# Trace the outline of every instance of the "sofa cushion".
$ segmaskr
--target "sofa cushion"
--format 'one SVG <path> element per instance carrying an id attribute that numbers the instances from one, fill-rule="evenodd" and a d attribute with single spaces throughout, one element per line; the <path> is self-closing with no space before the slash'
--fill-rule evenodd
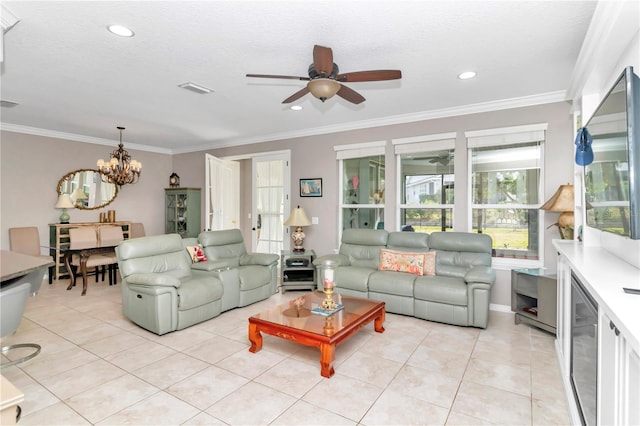
<path id="1" fill-rule="evenodd" d="M 240 283 L 240 291 L 244 291 L 251 290 L 270 284 L 272 278 L 270 269 L 261 265 L 246 265 L 238 268 L 238 275 Z"/>
<path id="2" fill-rule="evenodd" d="M 388 238 L 387 248 L 395 250 L 408 251 L 414 251 L 425 252 L 429 250 L 429 243 L 428 245 L 429 234 L 418 232 L 390 232 Z"/>
<path id="3" fill-rule="evenodd" d="M 222 297 L 223 289 L 220 281 L 211 277 L 191 277 L 183 280 L 181 286 L 176 289 L 179 297 L 179 304 L 178 309 L 182 311 L 187 310 L 210 303 L 214 301 L 218 300 Z"/>
<path id="4" fill-rule="evenodd" d="M 385 249 L 381 249 L 378 269 L 381 271 L 387 271 L 406 272 L 417 275 L 423 275 L 423 271 L 425 266 L 425 254 L 423 253 L 398 251 Z"/>
<path id="5" fill-rule="evenodd" d="M 416 275 L 409 273 L 385 271 L 379 271 L 371 274 L 369 278 L 369 291 L 378 293 L 391 294 L 399 296 L 413 297 L 414 291 L 414 282 L 416 278 Z"/>
<path id="6" fill-rule="evenodd" d="M 468 301 L 467 294 L 467 286 L 464 280 L 457 278 L 437 276 L 421 276 L 415 278 L 414 285 L 414 295 L 415 299 L 435 302 L 453 305 L 466 306 Z"/>
<path id="7" fill-rule="evenodd" d="M 366 267 L 377 270 L 379 259 L 380 250 L 386 247 L 388 236 L 388 232 L 384 230 L 358 229 L 345 229 L 342 236 L 340 250 L 339 254 L 346 256 L 349 260 L 351 266 Z"/>
<path id="8" fill-rule="evenodd" d="M 368 281 L 371 274 L 376 270 L 366 267 L 348 266 L 344 266 L 337 269 L 335 273 L 334 280 L 335 284 L 337 287 L 366 292 L 368 291 Z"/>

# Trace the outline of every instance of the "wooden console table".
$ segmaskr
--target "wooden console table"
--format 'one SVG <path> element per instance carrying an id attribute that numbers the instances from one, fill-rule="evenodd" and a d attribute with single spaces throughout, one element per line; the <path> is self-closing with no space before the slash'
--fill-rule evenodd
<path id="1" fill-rule="evenodd" d="M 131 222 L 127 221 L 119 221 L 117 222 L 102 223 L 100 222 L 73 223 L 64 224 L 60 223 L 49 224 L 50 232 L 50 255 L 54 257 L 55 267 L 54 277 L 56 280 L 70 276 L 69 272 L 65 264 L 65 253 L 69 247 L 70 243 L 69 233 L 69 229 L 81 227 L 94 227 L 97 233 L 100 226 L 107 226 L 120 225 L 123 230 L 124 239 L 130 238 Z"/>

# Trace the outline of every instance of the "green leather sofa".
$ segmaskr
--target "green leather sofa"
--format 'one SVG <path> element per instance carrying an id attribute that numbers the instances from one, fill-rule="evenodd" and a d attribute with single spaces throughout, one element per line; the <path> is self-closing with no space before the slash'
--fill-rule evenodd
<path id="1" fill-rule="evenodd" d="M 345 229 L 338 254 L 321 256 L 314 261 L 318 274 L 318 288 L 323 289 L 324 269 L 328 261 L 337 265 L 334 275 L 335 291 L 342 294 L 385 301 L 387 312 L 413 316 L 423 319 L 456 325 L 487 328 L 491 287 L 495 281 L 495 271 L 491 269 L 492 255 L 492 240 L 488 235 L 458 232 L 435 232 L 431 234 L 410 232 L 388 232 L 384 230 L 360 229 Z M 403 252 L 426 252 L 435 251 L 435 275 L 431 276 L 392 271 L 378 271 L 381 250 L 385 248 Z"/>
<path id="2" fill-rule="evenodd" d="M 278 256 L 270 254 L 247 254 L 240 230 L 202 232 L 197 239 L 183 239 L 177 234 L 158 235 L 126 240 L 120 243 L 116 249 L 118 264 L 122 278 L 123 311 L 126 317 L 142 327 L 159 335 L 182 329 L 218 316 L 222 312 L 236 307 L 245 306 L 267 298 L 276 292 L 276 271 Z M 185 247 L 201 243 L 208 261 L 193 263 Z"/>

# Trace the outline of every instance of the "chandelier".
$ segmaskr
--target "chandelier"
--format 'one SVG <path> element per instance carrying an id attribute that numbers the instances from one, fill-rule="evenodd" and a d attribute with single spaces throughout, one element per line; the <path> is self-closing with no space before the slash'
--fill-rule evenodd
<path id="1" fill-rule="evenodd" d="M 141 172 L 142 164 L 136 160 L 131 160 L 131 155 L 123 148 L 122 133 L 125 127 L 117 127 L 120 132 L 120 142 L 117 149 L 111 153 L 110 161 L 98 160 L 97 165 L 98 169 L 102 172 L 103 181 L 117 185 L 121 187 L 126 184 L 132 184 L 137 182 Z"/>

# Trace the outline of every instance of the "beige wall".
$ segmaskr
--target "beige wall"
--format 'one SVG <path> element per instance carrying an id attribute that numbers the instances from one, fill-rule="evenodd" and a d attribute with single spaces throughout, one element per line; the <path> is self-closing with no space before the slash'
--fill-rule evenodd
<path id="1" fill-rule="evenodd" d="M 10 248 L 8 238 L 8 229 L 12 227 L 29 226 L 38 226 L 42 245 L 48 246 L 49 233 L 48 224 L 58 222 L 61 211 L 54 208 L 57 200 L 56 190 L 59 179 L 68 172 L 83 168 L 95 169 L 97 159 L 106 158 L 118 146 L 99 145 L 25 134 L 2 131 L 0 146 L 0 182 L 1 193 L 0 204 L 1 248 L 6 250 Z M 105 208 L 97 210 L 69 210 L 71 222 L 98 222 L 100 212 L 108 210 L 116 210 L 118 220 L 126 220 L 144 223 L 147 234 L 159 234 L 164 232 L 164 189 L 168 184 L 168 178 L 172 170 L 172 159 L 170 155 L 132 150 L 128 150 L 133 159 L 143 162 L 143 171 L 139 183 L 122 186 L 115 201 Z"/>
<path id="2" fill-rule="evenodd" d="M 168 155 L 131 150 L 132 157 L 143 162 L 143 173 L 139 183 L 124 186 L 115 202 L 103 210 L 116 209 L 118 219 L 144 222 L 148 234 L 164 233 L 164 191 L 170 174 L 174 171 L 181 176 L 181 187 L 205 187 L 205 151 L 219 157 L 253 154 L 287 149 L 291 150 L 291 206 L 300 205 L 308 214 L 319 218 L 319 224 L 307 228 L 305 245 L 316 250 L 319 255 L 330 253 L 337 247 L 338 181 L 334 145 L 387 140 L 386 177 L 387 199 L 395 200 L 395 164 L 391 139 L 457 131 L 456 182 L 456 207 L 460 213 L 466 211 L 467 165 L 465 131 L 539 123 L 549 123 L 545 151 L 545 199 L 555 192 L 558 186 L 573 180 L 573 138 L 569 104 L 562 102 L 552 104 L 429 120 L 406 124 L 381 127 L 174 155 Z M 107 157 L 114 147 L 2 131 L 1 152 L 1 205 L 2 249 L 8 249 L 8 227 L 38 225 L 43 246 L 48 244 L 48 224 L 57 222 L 61 211 L 55 209 L 57 181 L 67 172 L 82 168 L 94 168 L 96 159 Z M 241 230 L 245 236 L 251 235 L 251 221 L 248 217 L 251 207 L 251 163 L 247 160 L 241 163 Z M 510 271 L 500 270 L 491 303 L 502 305 L 510 305 Z M 299 178 L 323 178 L 323 198 L 300 198 L 297 187 Z M 554 227 L 545 233 L 545 266 L 555 270 L 555 258 L 550 238 L 557 238 Z M 82 211 L 70 210 L 71 222 L 96 221 L 101 210 Z M 387 229 L 393 230 L 396 212 L 387 200 L 386 222 Z M 454 225 L 457 230 L 466 230 L 465 214 L 457 213 Z M 554 215 L 545 215 L 545 227 L 557 220 Z M 202 200 L 202 216 L 204 228 L 204 190 Z"/>
<path id="3" fill-rule="evenodd" d="M 573 131 L 569 104 L 564 102 L 416 122 L 412 123 L 270 142 L 174 155 L 173 160 L 174 168 L 188 186 L 202 186 L 205 178 L 204 163 L 205 152 L 220 157 L 247 155 L 287 149 L 291 149 L 291 206 L 301 205 L 309 215 L 319 217 L 319 224 L 305 228 L 305 246 L 314 249 L 318 255 L 330 253 L 339 245 L 337 238 L 338 221 L 337 166 L 334 146 L 348 144 L 386 140 L 386 189 L 387 209 L 385 213 L 385 223 L 388 230 L 394 230 L 396 212 L 389 200 L 395 200 L 395 164 L 391 139 L 457 131 L 456 150 L 456 205 L 457 211 L 454 226 L 457 230 L 465 231 L 467 220 L 464 213 L 467 208 L 467 165 L 465 131 L 487 129 L 548 122 L 547 140 L 545 152 L 544 200 L 552 195 L 560 184 L 573 182 Z M 251 210 L 251 161 L 243 161 L 241 168 L 241 228 L 244 236 L 251 235 L 251 220 L 247 217 Z M 499 270 L 498 281 L 492 295 L 492 304 L 510 305 L 510 271 Z M 299 178 L 318 178 L 323 178 L 323 198 L 300 198 L 297 187 Z M 559 238 L 556 227 L 545 231 L 546 240 L 544 250 L 545 266 L 555 271 L 556 258 L 551 242 L 551 238 Z M 557 221 L 557 214 L 545 214 L 544 228 Z"/>

